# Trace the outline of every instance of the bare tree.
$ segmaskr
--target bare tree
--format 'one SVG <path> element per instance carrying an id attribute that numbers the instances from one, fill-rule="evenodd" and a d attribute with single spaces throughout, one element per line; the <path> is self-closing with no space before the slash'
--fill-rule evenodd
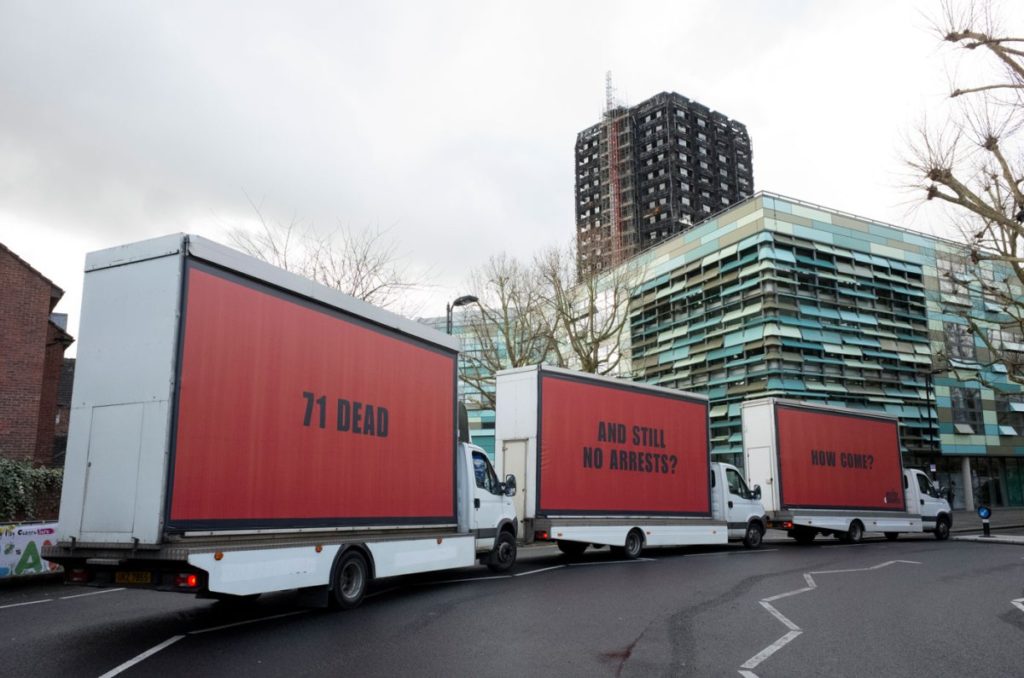
<path id="1" fill-rule="evenodd" d="M 468 288 L 477 293 L 479 301 L 475 307 L 466 311 L 464 351 L 460 365 L 460 378 L 480 394 L 481 405 L 488 409 L 495 409 L 495 375 L 499 370 L 536 364 L 549 359 L 553 352 L 551 321 L 546 314 L 548 309 L 543 281 L 533 267 L 503 253 L 493 257 L 472 273 Z"/>
<path id="2" fill-rule="evenodd" d="M 940 23 L 936 27 L 942 39 L 973 66 L 981 67 L 981 82 L 951 87 L 952 108 L 944 129 L 936 131 L 923 126 L 908 161 L 918 187 L 928 199 L 946 202 L 964 241 L 963 254 L 940 263 L 944 292 L 962 296 L 961 313 L 970 329 L 988 347 L 993 363 L 1005 366 L 1009 380 L 1024 385 L 1024 187 L 1024 159 L 1021 129 L 1024 124 L 1024 37 L 1013 37 L 1000 28 L 991 3 L 956 4 L 945 2 Z M 981 303 L 972 303 L 972 294 L 980 295 Z"/>
<path id="3" fill-rule="evenodd" d="M 555 333 L 552 344 L 555 351 L 555 363 L 590 373 L 628 375 L 632 372 L 628 354 L 629 310 L 630 300 L 637 285 L 642 278 L 642 269 L 635 259 L 604 272 L 581 277 L 577 258 L 578 252 L 573 244 L 563 248 L 554 247 L 541 252 L 536 259 L 536 266 L 547 287 L 549 311 Z"/>
<path id="4" fill-rule="evenodd" d="M 236 228 L 229 232 L 229 241 L 247 254 L 375 305 L 409 313 L 412 309 L 405 304 L 404 293 L 423 285 L 427 274 L 415 272 L 401 260 L 397 241 L 391 237 L 388 229 L 373 227 L 357 230 L 343 225 L 325 234 L 318 232 L 312 225 L 293 218 L 287 222 L 267 220 L 258 205 L 249 201 L 258 218 L 258 226 L 252 229 Z"/>

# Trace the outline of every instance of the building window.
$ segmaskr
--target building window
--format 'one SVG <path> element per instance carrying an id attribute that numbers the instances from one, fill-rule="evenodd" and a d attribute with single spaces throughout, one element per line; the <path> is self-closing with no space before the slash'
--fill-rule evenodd
<path id="1" fill-rule="evenodd" d="M 983 432 L 982 404 L 979 390 L 974 388 L 954 387 L 951 391 L 952 415 L 955 432 L 961 434 L 971 434 Z"/>
<path id="2" fill-rule="evenodd" d="M 1024 394 L 1010 394 L 996 392 L 997 422 L 1000 436 L 1013 436 L 1024 435 Z"/>
<path id="3" fill-rule="evenodd" d="M 950 358 L 963 361 L 968 361 L 972 362 L 976 360 L 976 355 L 973 334 L 967 325 L 947 321 L 944 325 L 946 341 L 946 347 Z"/>

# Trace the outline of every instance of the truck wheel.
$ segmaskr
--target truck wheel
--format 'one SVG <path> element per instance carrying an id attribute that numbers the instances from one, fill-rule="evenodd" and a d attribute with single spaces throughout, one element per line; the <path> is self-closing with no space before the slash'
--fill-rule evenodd
<path id="1" fill-rule="evenodd" d="M 934 533 L 936 540 L 945 540 L 949 538 L 950 534 L 950 524 L 948 518 L 942 517 L 938 519 Z"/>
<path id="2" fill-rule="evenodd" d="M 583 542 L 579 542 L 562 540 L 557 540 L 557 546 L 561 553 L 572 559 L 581 557 L 584 552 L 588 548 L 589 544 Z"/>
<path id="3" fill-rule="evenodd" d="M 852 544 L 857 544 L 861 542 L 863 535 L 863 525 L 858 521 L 856 520 L 851 523 L 847 532 L 843 532 L 837 533 L 839 538 L 843 543 Z"/>
<path id="4" fill-rule="evenodd" d="M 640 557 L 644 546 L 642 534 L 638 530 L 634 529 L 627 534 L 623 551 L 624 557 L 629 560 L 633 560 Z"/>
<path id="5" fill-rule="evenodd" d="M 498 534 L 493 548 L 488 558 L 487 567 L 494 572 L 504 572 L 509 570 L 514 564 L 516 560 L 517 548 L 515 537 L 509 531 L 503 531 Z"/>
<path id="6" fill-rule="evenodd" d="M 334 607 L 342 609 L 351 609 L 357 607 L 361 602 L 365 594 L 369 578 L 367 561 L 363 555 L 357 551 L 352 550 L 344 553 L 336 567 L 332 584 L 332 596 L 331 601 Z"/>
<path id="7" fill-rule="evenodd" d="M 895 541 L 898 539 L 899 533 L 895 532 L 885 532 L 884 535 L 887 540 L 891 541 Z"/>
<path id="8" fill-rule="evenodd" d="M 745 535 L 743 539 L 743 546 L 749 549 L 756 549 L 761 546 L 764 533 L 764 528 L 758 523 L 753 521 L 748 524 Z"/>
<path id="9" fill-rule="evenodd" d="M 812 543 L 816 536 L 816 530 L 805 527 L 796 527 L 789 534 L 797 543 L 805 545 Z"/>

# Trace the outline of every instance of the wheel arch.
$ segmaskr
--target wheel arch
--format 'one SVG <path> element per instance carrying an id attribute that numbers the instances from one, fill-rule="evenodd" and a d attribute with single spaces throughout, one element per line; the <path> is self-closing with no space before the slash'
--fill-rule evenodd
<path id="1" fill-rule="evenodd" d="M 500 521 L 498 525 L 496 534 L 499 534 L 504 531 L 510 532 L 514 538 L 518 538 L 518 520 L 505 518 Z"/>
<path id="2" fill-rule="evenodd" d="M 333 561 L 328 582 L 328 590 L 333 590 L 338 568 L 345 555 L 354 551 L 363 556 L 366 561 L 368 570 L 368 580 L 371 581 L 376 578 L 375 563 L 372 554 L 367 546 L 361 543 L 355 544 L 345 544 L 340 548 Z"/>

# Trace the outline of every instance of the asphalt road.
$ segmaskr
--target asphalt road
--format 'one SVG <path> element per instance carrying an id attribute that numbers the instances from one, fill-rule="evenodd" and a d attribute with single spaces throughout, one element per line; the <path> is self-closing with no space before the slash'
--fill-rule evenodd
<path id="1" fill-rule="evenodd" d="M 769 542 L 762 550 L 724 549 L 653 550 L 634 563 L 614 561 L 607 550 L 589 553 L 583 562 L 568 565 L 553 548 L 525 549 L 513 576 L 495 578 L 483 567 L 386 582 L 357 610 L 339 613 L 307 608 L 293 593 L 274 594 L 242 607 L 198 600 L 182 594 L 37 585 L 0 588 L 0 676 L 99 676 L 121 667 L 123 675 L 287 675 L 432 676 L 475 675 L 574 676 L 908 676 L 1021 675 L 1024 655 L 1024 547 L 935 540 L 925 537 L 848 546 L 826 538 L 809 547 Z"/>

